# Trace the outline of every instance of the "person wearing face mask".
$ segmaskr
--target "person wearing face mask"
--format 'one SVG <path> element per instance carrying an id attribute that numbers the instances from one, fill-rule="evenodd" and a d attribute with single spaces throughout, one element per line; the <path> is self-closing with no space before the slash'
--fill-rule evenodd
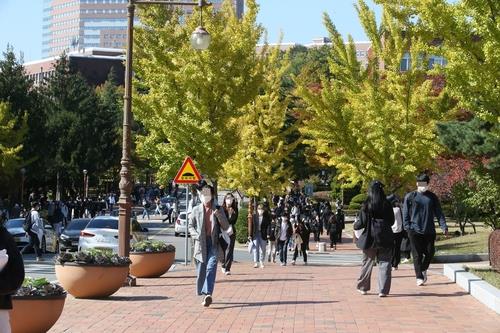
<path id="1" fill-rule="evenodd" d="M 259 204 L 257 207 L 257 214 L 254 215 L 252 221 L 251 230 L 249 230 L 249 240 L 254 243 L 253 254 L 254 264 L 253 268 L 264 268 L 264 260 L 266 252 L 267 234 L 267 230 L 270 223 L 270 217 L 268 212 L 264 208 L 264 204 Z"/>
<path id="2" fill-rule="evenodd" d="M 222 272 L 226 275 L 230 275 L 231 267 L 233 259 L 234 249 L 236 237 L 236 232 L 235 225 L 237 221 L 238 217 L 238 208 L 237 203 L 234 197 L 230 192 L 225 197 L 222 207 L 225 213 L 229 223 L 233 229 L 233 233 L 230 237 L 230 243 L 228 244 L 224 241 L 220 241 L 224 251 L 224 259 L 222 263 Z"/>
<path id="3" fill-rule="evenodd" d="M 219 238 L 222 228 L 230 237 L 233 232 L 225 214 L 223 208 L 217 206 L 214 202 L 214 190 L 210 185 L 202 184 L 200 192 L 201 203 L 193 208 L 189 220 L 189 232 L 194 242 L 194 257 L 197 268 L 197 295 L 203 296 L 202 306 L 208 307 L 212 302 L 212 297 L 215 283 L 217 268 L 217 260 L 224 260 L 224 251 L 220 245 Z"/>
<path id="4" fill-rule="evenodd" d="M 428 186 L 430 179 L 428 175 L 424 173 L 417 176 L 417 191 L 410 192 L 405 196 L 403 208 L 403 225 L 408 234 L 410 240 L 417 286 L 421 286 L 425 284 L 427 280 L 427 270 L 434 255 L 435 249 L 436 229 L 435 231 L 434 219 L 437 218 L 441 228 L 446 236 L 448 233 L 448 229 L 444 215 L 438 198 L 435 194 L 428 190 Z"/>
<path id="5" fill-rule="evenodd" d="M 293 228 L 289 218 L 289 214 L 286 210 L 278 220 L 276 227 L 275 236 L 277 240 L 277 244 L 280 260 L 281 266 L 286 266 L 287 262 L 287 245 L 293 233 Z"/>

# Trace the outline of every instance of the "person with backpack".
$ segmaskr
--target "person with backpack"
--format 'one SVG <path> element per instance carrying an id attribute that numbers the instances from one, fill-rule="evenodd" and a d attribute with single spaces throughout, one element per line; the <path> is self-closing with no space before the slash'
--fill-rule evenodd
<path id="1" fill-rule="evenodd" d="M 3 212 L 0 216 L 0 332 L 5 333 L 9 333 L 11 332 L 9 312 L 12 308 L 12 302 L 11 297 L 22 284 L 25 276 L 23 259 L 19 251 L 13 238 L 5 227 L 4 223 L 6 222 L 7 217 Z"/>
<path id="2" fill-rule="evenodd" d="M 25 220 L 23 224 L 23 228 L 27 234 L 29 238 L 29 243 L 21 250 L 21 254 L 23 254 L 29 250 L 34 249 L 36 257 L 36 261 L 43 261 L 42 256 L 42 252 L 40 248 L 40 239 L 43 234 L 44 228 L 43 221 L 40 217 L 38 210 L 40 209 L 40 204 L 36 202 L 33 202 L 31 212 L 26 214 Z"/>
<path id="3" fill-rule="evenodd" d="M 394 215 L 391 204 L 387 199 L 383 189 L 384 185 L 380 181 L 376 180 L 371 182 L 368 189 L 367 198 L 363 204 L 359 213 L 359 217 L 353 226 L 354 230 L 363 230 L 357 241 L 357 245 L 363 252 L 361 273 L 357 283 L 357 290 L 365 296 L 370 289 L 371 274 L 376 259 L 377 260 L 379 269 L 378 279 L 379 297 L 385 297 L 389 294 L 391 286 L 391 265 L 393 242 L 393 235 L 391 227 L 394 222 Z"/>
<path id="4" fill-rule="evenodd" d="M 276 217 L 273 213 L 271 220 L 271 222 L 268 227 L 267 232 L 268 244 L 267 248 L 267 252 L 268 262 L 271 262 L 271 257 L 274 264 L 276 261 L 277 239 L 276 241 L 276 230 L 277 226 Z"/>
<path id="5" fill-rule="evenodd" d="M 410 240 L 417 286 L 423 286 L 427 281 L 427 270 L 434 255 L 435 247 L 436 232 L 434 222 L 435 217 L 439 222 L 440 226 L 446 236 L 448 233 L 448 229 L 444 215 L 438 197 L 428 189 L 430 178 L 427 174 L 423 173 L 417 176 L 417 190 L 409 193 L 405 196 L 403 210 L 403 224 Z"/>

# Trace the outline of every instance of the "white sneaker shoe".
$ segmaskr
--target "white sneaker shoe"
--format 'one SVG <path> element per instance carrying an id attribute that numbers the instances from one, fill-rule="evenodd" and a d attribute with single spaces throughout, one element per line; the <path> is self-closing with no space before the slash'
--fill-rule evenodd
<path id="1" fill-rule="evenodd" d="M 204 305 L 202 306 L 209 307 L 212 302 L 212 296 L 210 295 L 206 295 L 202 303 Z"/>
<path id="2" fill-rule="evenodd" d="M 417 279 L 416 282 L 417 286 L 423 286 L 425 282 L 423 279 Z"/>
<path id="3" fill-rule="evenodd" d="M 260 268 L 263 269 L 264 268 L 264 264 L 261 260 L 260 264 Z"/>
<path id="4" fill-rule="evenodd" d="M 381 297 L 387 297 L 387 294 L 381 293 L 379 293 L 378 296 Z"/>
<path id="5" fill-rule="evenodd" d="M 366 293 L 368 292 L 360 289 L 357 289 L 357 290 L 360 294 L 364 295 L 368 294 Z"/>
<path id="6" fill-rule="evenodd" d="M 408 263 L 410 260 L 406 258 L 402 260 L 401 263 L 404 264 Z"/>
<path id="7" fill-rule="evenodd" d="M 258 268 L 259 266 L 260 265 L 256 262 L 255 261 L 253 268 Z"/>
<path id="8" fill-rule="evenodd" d="M 226 272 L 225 268 L 222 268 L 221 266 L 221 270 L 224 275 Z"/>
<path id="9" fill-rule="evenodd" d="M 225 271 L 225 273 L 223 274 L 227 275 L 231 275 L 231 272 L 229 271 Z"/>
<path id="10" fill-rule="evenodd" d="M 423 271 L 422 273 L 424 278 L 423 280 L 425 284 L 427 281 L 427 271 Z"/>
<path id="11" fill-rule="evenodd" d="M 295 265 L 295 260 L 292 260 L 291 263 L 293 265 Z"/>

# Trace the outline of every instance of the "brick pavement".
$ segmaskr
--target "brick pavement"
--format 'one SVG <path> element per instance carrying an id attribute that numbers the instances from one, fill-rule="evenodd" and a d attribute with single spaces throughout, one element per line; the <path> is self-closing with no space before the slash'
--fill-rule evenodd
<path id="1" fill-rule="evenodd" d="M 411 265 L 404 265 L 394 274 L 391 295 L 386 298 L 378 298 L 376 289 L 364 296 L 356 292 L 355 283 L 360 267 L 281 266 L 272 264 L 262 269 L 253 269 L 250 263 L 238 263 L 233 266 L 233 276 L 224 276 L 218 272 L 213 304 L 207 309 L 201 305 L 201 298 L 195 295 L 195 271 L 190 268 L 168 273 L 157 279 L 138 279 L 139 287 L 123 288 L 111 297 L 101 300 L 78 300 L 69 296 L 62 316 L 50 332 L 90 332 L 94 333 L 105 332 L 197 332 L 383 332 L 463 332 L 500 333 L 500 317 L 467 294 L 440 274 L 441 266 L 433 265 L 430 270 L 428 286 L 416 287 Z M 375 267 L 371 286 L 376 286 L 377 271 Z"/>

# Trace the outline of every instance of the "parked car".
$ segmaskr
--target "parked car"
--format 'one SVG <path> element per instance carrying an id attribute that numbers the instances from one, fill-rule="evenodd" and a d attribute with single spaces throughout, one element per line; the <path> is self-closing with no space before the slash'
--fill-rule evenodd
<path id="1" fill-rule="evenodd" d="M 174 234 L 176 238 L 182 234 L 185 235 L 186 233 L 186 221 L 186 212 L 181 212 L 177 217 L 174 227 Z"/>
<path id="2" fill-rule="evenodd" d="M 79 218 L 77 219 L 73 219 L 67 226 L 62 233 L 59 238 L 60 250 L 61 252 L 72 251 L 77 251 L 78 249 L 79 240 L 81 231 L 87 226 L 90 221 L 90 218 Z"/>
<path id="3" fill-rule="evenodd" d="M 118 217 L 114 216 L 97 216 L 91 220 L 85 228 L 81 230 L 78 245 L 78 251 L 84 251 L 95 248 L 95 249 L 110 250 L 117 254 L 119 245 L 118 240 Z M 131 224 L 132 224 L 130 242 L 132 244 L 147 237 L 147 229 L 142 227 L 135 219 L 132 219 Z"/>
<path id="4" fill-rule="evenodd" d="M 42 253 L 48 252 L 52 252 L 57 253 L 59 250 L 59 242 L 56 231 L 54 229 L 45 219 L 42 219 L 44 224 L 44 231 L 42 235 L 37 235 L 39 236 L 40 246 Z M 29 243 L 29 239 L 26 233 L 23 228 L 24 218 L 18 218 L 14 219 L 11 219 L 6 222 L 6 228 L 13 237 L 18 247 L 22 248 Z"/>

